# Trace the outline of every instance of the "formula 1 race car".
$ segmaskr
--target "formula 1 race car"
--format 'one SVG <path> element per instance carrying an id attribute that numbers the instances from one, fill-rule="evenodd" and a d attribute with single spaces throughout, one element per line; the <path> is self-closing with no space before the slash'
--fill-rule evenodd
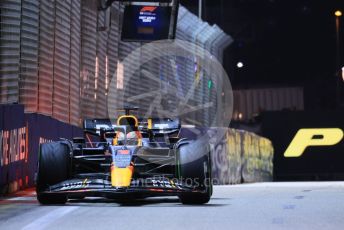
<path id="1" fill-rule="evenodd" d="M 117 117 L 116 125 L 112 124 L 110 120 L 102 119 L 84 120 L 85 137 L 41 144 L 40 148 L 36 184 L 37 199 L 42 204 L 64 204 L 69 199 L 81 199 L 87 197 L 103 197 L 117 200 L 138 199 L 155 196 L 178 196 L 182 204 L 203 204 L 208 202 L 212 194 L 212 186 L 210 148 L 208 143 L 180 138 L 181 123 L 179 119 L 153 119 L 140 120 L 129 113 L 135 108 L 125 108 L 125 115 Z M 90 142 L 92 137 L 99 140 Z"/>

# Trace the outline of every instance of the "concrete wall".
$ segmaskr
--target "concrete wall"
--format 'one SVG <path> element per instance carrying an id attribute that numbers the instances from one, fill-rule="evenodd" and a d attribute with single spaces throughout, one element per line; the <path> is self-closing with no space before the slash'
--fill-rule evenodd
<path id="1" fill-rule="evenodd" d="M 57 140 L 61 137 L 70 138 L 77 136 L 83 136 L 83 131 L 79 128 L 59 121 L 47 116 L 33 113 L 25 114 L 23 105 L 0 105 L 0 194 L 14 192 L 25 188 L 34 186 L 34 176 L 37 168 L 38 152 L 38 148 L 40 143 Z"/>
<path id="2" fill-rule="evenodd" d="M 273 177 L 273 156 L 274 152 L 271 141 L 252 133 L 244 131 L 232 129 L 228 129 L 224 138 L 218 144 L 211 144 L 213 169 L 213 177 L 218 184 L 232 184 L 256 182 L 268 181 L 272 181 Z"/>

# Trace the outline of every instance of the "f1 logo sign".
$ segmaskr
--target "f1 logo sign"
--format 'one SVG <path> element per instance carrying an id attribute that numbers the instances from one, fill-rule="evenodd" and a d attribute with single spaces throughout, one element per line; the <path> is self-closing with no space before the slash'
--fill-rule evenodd
<path id="1" fill-rule="evenodd" d="M 304 153 L 307 147 L 314 146 L 332 146 L 337 144 L 343 139 L 344 135 L 343 130 L 336 128 L 327 128 L 325 129 L 302 129 L 298 131 L 291 143 L 285 152 L 284 155 L 286 158 L 299 157 Z"/>

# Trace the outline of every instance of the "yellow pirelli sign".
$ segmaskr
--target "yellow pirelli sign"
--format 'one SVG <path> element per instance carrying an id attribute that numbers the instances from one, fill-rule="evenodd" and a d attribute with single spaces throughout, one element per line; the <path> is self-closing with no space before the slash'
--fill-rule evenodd
<path id="1" fill-rule="evenodd" d="M 296 134 L 291 143 L 283 155 L 287 158 L 292 158 L 301 157 L 305 151 L 307 147 L 316 146 L 332 146 L 336 145 L 343 140 L 344 134 L 342 129 L 338 128 L 316 128 L 312 129 L 300 129 Z"/>

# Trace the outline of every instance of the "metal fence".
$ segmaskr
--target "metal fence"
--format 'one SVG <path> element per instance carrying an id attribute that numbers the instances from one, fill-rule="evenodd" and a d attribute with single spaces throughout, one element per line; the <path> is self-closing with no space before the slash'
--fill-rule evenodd
<path id="1" fill-rule="evenodd" d="M 286 88 L 265 88 L 233 90 L 235 100 L 234 104 L 233 119 L 239 121 L 247 121 L 251 119 L 256 115 L 262 112 L 267 111 L 278 111 L 285 110 L 296 111 L 300 111 L 304 110 L 304 101 L 303 88 L 297 87 L 290 87 Z"/>
<path id="2" fill-rule="evenodd" d="M 98 11 L 97 0 L 67 0 L 63 1 L 53 0 L 1 0 L 0 5 L 1 9 L 0 48 L 0 103 L 19 103 L 24 104 L 26 112 L 34 112 L 51 116 L 61 121 L 76 125 L 80 125 L 83 118 L 108 117 L 107 101 L 117 106 L 123 103 L 115 97 L 108 94 L 111 81 L 116 82 L 116 88 L 117 94 L 140 94 L 147 91 L 147 85 L 152 84 L 147 77 L 148 72 L 179 89 L 181 94 L 185 93 L 198 75 L 207 80 L 213 73 L 207 73 L 202 70 L 196 71 L 197 62 L 176 57 L 174 61 L 179 71 L 173 71 L 170 67 L 171 61 L 166 58 L 155 59 L 128 80 L 123 72 L 123 61 L 127 55 L 142 45 L 141 43 L 125 42 L 120 41 L 120 31 L 123 8 L 116 2 L 111 7 L 110 28 L 104 31 L 99 29 L 105 22 L 104 11 Z M 210 52 L 221 61 L 224 49 L 232 42 L 231 37 L 227 35 L 216 25 L 212 26 L 201 20 L 181 6 L 179 10 L 177 33 L 177 39 L 185 40 L 197 44 Z M 198 88 L 196 94 L 200 104 L 213 96 L 205 93 L 207 85 L 202 83 Z M 149 98 L 143 98 L 139 100 L 139 107 L 148 107 L 151 102 Z M 209 120 L 212 113 L 204 112 L 198 119 Z M 132 62 L 140 62 L 141 57 L 137 55 Z M 155 87 L 164 87 L 162 84 Z"/>

